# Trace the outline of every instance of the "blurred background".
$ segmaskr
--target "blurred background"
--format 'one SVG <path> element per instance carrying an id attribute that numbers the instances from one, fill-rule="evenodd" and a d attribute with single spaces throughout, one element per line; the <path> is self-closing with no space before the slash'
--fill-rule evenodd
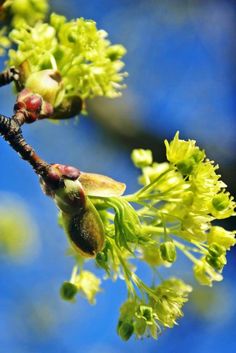
<path id="1" fill-rule="evenodd" d="M 136 182 L 138 173 L 132 165 L 129 156 L 133 147 L 147 147 L 152 149 L 157 161 L 165 160 L 163 138 L 171 139 L 178 129 L 182 138 L 197 139 L 198 145 L 206 150 L 208 157 L 220 163 L 220 173 L 232 193 L 236 195 L 236 141 L 235 137 L 236 119 L 235 93 L 236 89 L 235 61 L 236 49 L 235 35 L 236 25 L 236 6 L 234 1 L 227 0 L 89 0 L 55 0 L 50 2 L 53 10 L 71 18 L 80 17 L 95 19 L 99 27 L 108 31 L 111 42 L 124 44 L 128 51 L 125 60 L 129 76 L 126 81 L 128 87 L 121 98 L 115 100 L 99 99 L 89 103 L 89 116 L 80 118 L 79 123 L 72 120 L 56 124 L 44 121 L 24 127 L 25 137 L 46 161 L 78 166 L 81 170 L 105 174 L 127 183 L 127 192 L 133 192 L 138 186 Z M 76 304 L 64 303 L 59 296 L 59 289 L 62 282 L 70 277 L 73 259 L 66 255 L 67 242 L 63 233 L 57 225 L 57 212 L 53 202 L 42 194 L 36 177 L 29 167 L 0 139 L 0 313 L 0 353 L 100 353 L 147 353 L 157 352 L 174 353 L 213 353 L 223 352 L 232 353 L 236 351 L 235 333 L 236 313 L 235 248 L 230 252 L 224 272 L 224 281 L 209 289 L 196 287 L 190 303 L 185 306 L 185 316 L 174 329 L 165 331 L 158 341 L 147 339 L 140 341 L 133 339 L 124 344 L 116 334 L 116 326 L 119 313 L 119 306 L 126 298 L 124 283 L 105 281 L 103 285 L 104 291 L 98 295 L 96 307 L 79 298 Z M 14 99 L 11 87 L 3 87 L 0 93 L 1 113 L 11 116 Z M 172 272 L 191 281 L 191 264 L 182 261 Z M 236 229 L 236 224 L 231 221 L 224 225 L 229 229 Z M 144 268 L 143 277 L 145 281 L 146 272 Z"/>

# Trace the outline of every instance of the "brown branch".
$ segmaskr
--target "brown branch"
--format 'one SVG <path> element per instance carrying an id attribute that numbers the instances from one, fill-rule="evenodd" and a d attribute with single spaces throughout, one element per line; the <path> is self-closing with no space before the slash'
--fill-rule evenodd
<path id="1" fill-rule="evenodd" d="M 8 118 L 0 114 L 0 133 L 3 137 L 16 152 L 20 155 L 22 159 L 28 162 L 33 168 L 36 173 L 44 178 L 46 177 L 51 166 L 46 162 L 39 157 L 34 150 L 25 140 L 22 134 L 20 119 L 20 117 L 16 115 L 11 118 Z"/>
<path id="2" fill-rule="evenodd" d="M 0 87 L 8 84 L 14 81 L 17 89 L 19 91 L 23 89 L 23 87 L 21 83 L 20 82 L 20 74 L 19 70 L 14 67 L 12 67 L 0 73 Z"/>

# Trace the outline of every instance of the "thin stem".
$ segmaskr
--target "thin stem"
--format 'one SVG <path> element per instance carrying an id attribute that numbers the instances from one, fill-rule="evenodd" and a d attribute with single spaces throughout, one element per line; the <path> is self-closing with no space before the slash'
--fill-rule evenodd
<path id="1" fill-rule="evenodd" d="M 121 265 L 122 266 L 125 280 L 128 293 L 132 296 L 135 297 L 136 294 L 131 279 L 132 274 L 121 254 L 119 249 L 116 245 L 115 242 L 112 242 L 117 255 Z"/>
<path id="2" fill-rule="evenodd" d="M 168 235 L 173 233 L 175 229 L 174 227 L 172 228 L 168 228 L 168 229 L 165 227 L 158 227 L 150 225 L 142 225 L 142 231 L 143 233 L 147 233 L 155 235 L 161 235 L 168 234 Z"/>
<path id="3" fill-rule="evenodd" d="M 195 245 L 200 251 L 201 253 L 206 255 L 207 253 L 208 255 L 208 251 L 207 248 L 203 247 L 207 245 L 202 244 L 200 244 L 197 242 L 192 240 L 191 243 Z"/>
<path id="4" fill-rule="evenodd" d="M 126 279 L 126 283 L 128 291 L 130 291 L 131 288 L 131 293 L 134 294 L 135 292 L 135 290 L 132 283 L 133 282 L 140 291 L 142 295 L 145 293 L 147 294 L 155 300 L 157 300 L 158 299 L 156 293 L 143 282 L 135 273 L 130 271 L 130 270 L 126 264 L 119 249 L 115 243 L 114 241 L 113 245 L 114 247 L 122 267 L 124 271 L 124 275 Z"/>
<path id="5" fill-rule="evenodd" d="M 175 243 L 176 247 L 180 249 L 186 257 L 187 257 L 195 264 L 196 264 L 200 261 L 192 255 L 186 248 L 185 245 L 184 245 L 179 242 L 175 240 L 174 241 L 174 245 Z"/>
<path id="6" fill-rule="evenodd" d="M 78 270 L 78 265 L 74 265 L 71 276 L 70 281 L 71 283 L 75 283 L 76 278 Z"/>
<path id="7" fill-rule="evenodd" d="M 152 270 L 154 275 L 153 282 L 153 286 L 155 286 L 155 277 L 159 277 L 158 278 L 162 283 L 164 280 L 164 279 L 159 270 L 154 266 L 152 266 Z"/>
<path id="8" fill-rule="evenodd" d="M 150 189 L 152 189 L 163 177 L 171 171 L 171 169 L 168 169 L 157 177 L 149 184 L 140 189 L 140 190 L 133 195 L 137 198 L 138 198 L 143 194 L 147 192 L 147 190 L 150 194 Z"/>

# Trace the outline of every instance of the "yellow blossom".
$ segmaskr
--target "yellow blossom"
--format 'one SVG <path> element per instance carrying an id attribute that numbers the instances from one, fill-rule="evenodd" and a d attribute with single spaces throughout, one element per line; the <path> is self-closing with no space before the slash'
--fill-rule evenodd
<path id="1" fill-rule="evenodd" d="M 78 291 L 82 293 L 87 299 L 91 304 L 95 304 L 95 297 L 97 293 L 101 291 L 100 284 L 101 282 L 99 278 L 98 278 L 91 272 L 83 270 L 76 277 L 75 284 L 77 287 Z"/>

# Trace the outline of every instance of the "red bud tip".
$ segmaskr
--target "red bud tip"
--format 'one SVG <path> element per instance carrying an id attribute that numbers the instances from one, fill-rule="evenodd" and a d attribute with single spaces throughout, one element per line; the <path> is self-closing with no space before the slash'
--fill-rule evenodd
<path id="1" fill-rule="evenodd" d="M 39 95 L 35 94 L 31 94 L 33 95 L 30 95 L 24 99 L 24 104 L 25 102 L 26 108 L 27 110 L 33 112 L 39 112 L 41 111 L 42 103 L 42 99 Z"/>
<path id="2" fill-rule="evenodd" d="M 60 186 L 64 179 L 75 180 L 79 178 L 80 172 L 78 169 L 72 166 L 63 165 L 59 164 L 51 164 L 46 176 L 44 178 L 45 183 L 51 188 L 55 190 Z"/>
<path id="3" fill-rule="evenodd" d="M 80 173 L 79 169 L 76 168 L 72 166 L 63 165 L 59 164 L 55 164 L 51 166 L 58 168 L 57 169 L 61 172 L 62 177 L 67 178 L 71 180 L 75 180 L 79 177 Z"/>

